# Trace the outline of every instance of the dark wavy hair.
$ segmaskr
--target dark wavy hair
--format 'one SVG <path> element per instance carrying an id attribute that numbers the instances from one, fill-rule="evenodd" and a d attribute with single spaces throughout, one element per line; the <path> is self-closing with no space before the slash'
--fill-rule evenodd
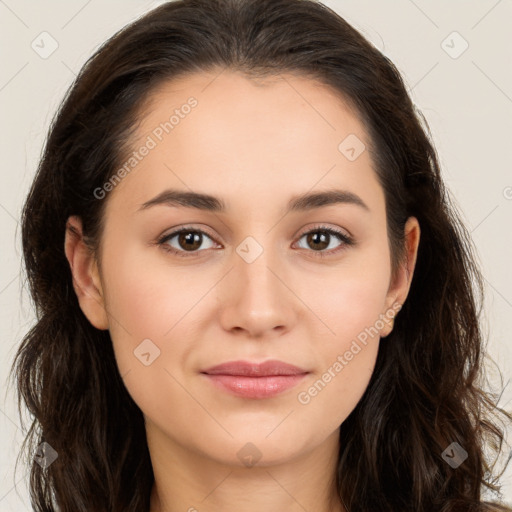
<path id="1" fill-rule="evenodd" d="M 385 193 L 388 233 L 394 270 L 404 257 L 404 226 L 408 216 L 416 216 L 422 229 L 416 267 L 409 294 L 385 343 L 381 342 L 374 372 L 361 400 L 341 426 L 337 479 L 340 498 L 349 512 L 401 512 L 512 511 L 508 506 L 483 500 L 484 490 L 500 496 L 499 476 L 494 472 L 506 436 L 498 421 L 498 413 L 509 423 L 512 416 L 498 405 L 495 393 L 483 389 L 487 382 L 480 319 L 483 297 L 483 284 L 471 239 L 441 178 L 438 159 L 425 118 L 412 103 L 400 74 L 391 61 L 334 11 L 312 0 L 179 0 L 163 4 L 116 33 L 85 63 L 62 103 L 52 123 L 36 175 L 22 212 L 22 246 L 28 281 L 38 320 L 21 342 L 10 373 L 15 371 L 20 415 L 22 398 L 33 418 L 21 450 L 27 449 L 31 502 L 37 512 L 147 512 L 154 478 L 141 411 L 128 393 L 117 368 L 109 332 L 94 328 L 80 310 L 64 248 L 66 221 L 70 215 L 80 215 L 87 243 L 97 252 L 102 233 L 106 198 L 98 201 L 93 191 L 108 181 L 123 162 L 150 94 L 162 83 L 195 72 L 235 70 L 250 78 L 274 77 L 286 72 L 317 80 L 335 90 L 357 112 L 369 133 L 372 164 Z M 455 469 L 441 455 L 455 441 L 467 452 L 467 459 Z M 45 441 L 59 456 L 44 468 L 32 454 Z"/>

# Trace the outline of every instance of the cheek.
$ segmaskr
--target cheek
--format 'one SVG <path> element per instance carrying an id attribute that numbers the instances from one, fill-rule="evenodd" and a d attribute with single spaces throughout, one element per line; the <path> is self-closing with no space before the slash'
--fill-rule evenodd
<path id="1" fill-rule="evenodd" d="M 363 253 L 354 253 L 339 265 L 302 278 L 303 288 L 299 293 L 301 297 L 307 297 L 307 304 L 321 321 L 321 330 L 325 339 L 329 341 L 328 346 L 344 349 L 345 345 L 362 332 L 373 327 L 377 324 L 377 329 L 382 328 L 382 323 L 379 319 L 384 310 L 389 285 L 390 271 L 389 259 L 384 250 L 380 250 L 376 250 Z M 312 339 L 318 338 L 318 332 L 311 332 Z M 380 253 L 382 257 L 375 257 Z"/>
<path id="2" fill-rule="evenodd" d="M 108 293 L 107 300 L 109 311 L 112 315 L 115 329 L 124 337 L 128 331 L 134 340 L 141 338 L 149 338 L 162 339 L 201 298 L 211 286 L 202 271 L 196 271 L 190 266 L 168 265 L 159 248 L 142 248 L 136 243 L 131 247 L 126 245 L 121 254 L 105 250 L 105 265 L 106 285 Z"/>
<path id="3" fill-rule="evenodd" d="M 126 387 L 133 399 L 143 411 L 157 415 L 164 397 L 185 408 L 191 408 L 187 398 L 179 384 L 190 364 L 190 357 L 199 350 L 198 346 L 205 337 L 200 326 L 219 317 L 211 312 L 218 305 L 213 303 L 212 284 L 220 280 L 222 274 L 205 265 L 177 264 L 175 259 L 168 259 L 156 248 L 143 248 L 139 243 L 125 243 L 121 251 L 114 250 L 116 243 L 113 236 L 104 250 L 103 270 L 106 277 L 107 305 L 111 323 L 110 334 L 118 367 Z M 121 247 L 119 238 L 116 246 Z"/>
<path id="4" fill-rule="evenodd" d="M 169 351 L 176 352 L 182 344 L 171 344 L 164 342 L 179 333 L 182 322 L 186 323 L 186 314 L 206 291 L 207 287 L 203 290 L 190 285 L 190 270 L 164 267 L 153 257 L 148 257 L 156 251 L 152 248 L 142 249 L 135 244 L 116 245 L 115 240 L 111 240 L 110 246 L 104 248 L 103 271 L 105 277 L 106 301 L 110 324 L 109 329 L 117 362 L 121 373 L 143 371 L 145 376 L 149 376 L 148 369 L 158 365 L 163 361 L 164 350 L 166 357 Z M 146 367 L 141 360 L 141 351 L 145 346 L 144 353 L 150 352 L 149 360 L 156 363 Z M 115 247 L 123 247 L 120 251 L 114 250 Z"/>
<path id="5" fill-rule="evenodd" d="M 375 298 L 375 290 L 369 289 L 364 294 L 359 286 L 355 295 L 356 287 L 350 295 L 339 294 L 335 313 L 325 317 L 325 322 L 335 334 L 328 333 L 321 337 L 317 335 L 315 339 L 318 370 L 297 391 L 296 402 L 301 411 L 301 423 L 313 429 L 318 428 L 319 417 L 324 419 L 320 421 L 325 434 L 339 427 L 354 409 L 366 390 L 372 376 L 379 348 L 380 338 L 377 327 L 382 301 Z"/>
<path id="6" fill-rule="evenodd" d="M 194 307 L 211 286 L 207 281 L 190 281 L 191 268 L 180 269 L 160 264 L 153 256 L 150 260 L 138 247 L 131 250 L 126 245 L 121 253 L 104 251 L 104 272 L 106 276 L 107 304 L 110 322 L 109 329 L 118 368 L 128 392 L 139 408 L 151 417 L 160 417 L 163 402 L 170 401 L 177 407 L 189 410 L 190 404 L 178 383 L 182 380 L 180 371 L 194 345 L 182 342 L 193 336 L 189 329 Z M 146 249 L 147 254 L 154 252 Z"/>
<path id="7" fill-rule="evenodd" d="M 372 265 L 369 259 L 361 259 L 361 263 L 339 268 L 323 278 L 316 276 L 305 281 L 304 289 L 301 296 L 308 297 L 308 306 L 322 322 L 311 323 L 310 339 L 315 340 L 316 352 L 319 358 L 318 371 L 298 392 L 297 401 L 304 410 L 304 422 L 313 421 L 316 416 L 327 414 L 329 426 L 334 429 L 341 424 L 355 407 L 364 393 L 371 378 L 377 357 L 380 339 L 379 331 L 383 326 L 382 315 L 389 283 L 389 261 L 385 258 L 375 258 L 371 256 Z"/>

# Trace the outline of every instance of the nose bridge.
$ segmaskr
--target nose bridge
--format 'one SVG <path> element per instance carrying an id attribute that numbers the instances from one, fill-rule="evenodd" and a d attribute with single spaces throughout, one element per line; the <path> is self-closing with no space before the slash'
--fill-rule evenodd
<path id="1" fill-rule="evenodd" d="M 262 233 L 254 236 L 247 236 L 236 246 L 234 256 L 234 267 L 230 273 L 231 277 L 227 285 L 228 289 L 222 317 L 226 323 L 225 327 L 229 329 L 236 327 L 244 329 L 254 333 L 288 325 L 291 319 L 290 314 L 292 308 L 291 293 L 283 283 L 285 279 L 281 276 L 283 265 L 279 264 L 280 258 L 278 247 L 274 247 L 271 241 L 273 237 L 269 234 Z"/>
<path id="2" fill-rule="evenodd" d="M 236 278 L 244 288 L 244 295 L 252 296 L 256 298 L 260 301 L 275 298 L 280 295 L 279 287 L 282 286 L 275 274 L 279 271 L 279 257 L 276 247 L 272 247 L 272 237 L 268 234 L 255 235 L 259 238 L 257 240 L 255 236 L 248 236 L 236 247 L 237 259 L 235 265 Z"/>

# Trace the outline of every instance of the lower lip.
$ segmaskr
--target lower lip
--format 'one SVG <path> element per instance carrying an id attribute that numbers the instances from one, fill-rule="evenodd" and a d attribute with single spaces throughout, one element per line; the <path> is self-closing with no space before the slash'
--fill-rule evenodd
<path id="1" fill-rule="evenodd" d="M 280 376 L 253 377 L 226 375 L 213 375 L 205 374 L 214 385 L 240 397 L 258 399 L 269 398 L 279 394 L 297 385 L 307 374 Z"/>

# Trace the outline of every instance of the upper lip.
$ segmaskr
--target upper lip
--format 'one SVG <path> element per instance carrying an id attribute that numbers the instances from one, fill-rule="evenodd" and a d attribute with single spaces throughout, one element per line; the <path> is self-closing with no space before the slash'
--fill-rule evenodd
<path id="1" fill-rule="evenodd" d="M 268 360 L 262 363 L 258 363 L 238 360 L 223 363 L 209 368 L 200 372 L 212 375 L 227 375 L 253 377 L 274 376 L 283 376 L 304 374 L 310 372 L 296 366 L 277 360 Z"/>

